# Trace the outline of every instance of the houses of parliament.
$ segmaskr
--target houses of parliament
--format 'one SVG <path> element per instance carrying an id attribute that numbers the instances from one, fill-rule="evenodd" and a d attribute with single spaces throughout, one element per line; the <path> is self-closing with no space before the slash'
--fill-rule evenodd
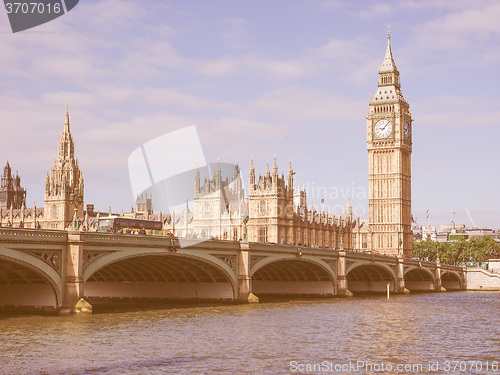
<path id="1" fill-rule="evenodd" d="M 179 213 L 173 211 L 167 215 L 153 212 L 150 197 L 137 197 L 136 208 L 121 215 L 162 221 L 164 232 L 183 237 L 215 238 L 225 240 L 243 240 L 373 252 L 388 255 L 411 255 L 413 240 L 411 228 L 411 182 L 412 118 L 409 106 L 401 91 L 400 75 L 393 57 L 388 33 L 387 49 L 378 74 L 377 91 L 368 103 L 367 124 L 367 135 L 369 199 L 369 216 L 367 221 L 354 216 L 349 203 L 344 215 L 308 208 L 306 191 L 294 184 L 294 173 L 291 162 L 286 174 L 279 174 L 276 158 L 270 169 L 267 165 L 264 173 L 257 175 L 252 160 L 248 178 L 248 194 L 246 198 L 238 164 L 232 177 L 223 179 L 218 167 L 212 177 L 201 181 L 198 169 L 194 174 L 194 199 L 191 211 L 188 205 Z M 66 107 L 65 120 L 54 164 L 46 176 L 44 206 L 26 208 L 26 190 L 22 188 L 19 174 L 14 175 L 8 160 L 3 171 L 0 189 L 0 226 L 52 229 L 62 230 L 70 227 L 76 210 L 80 230 L 99 230 L 98 219 L 111 213 L 94 211 L 94 205 L 88 204 L 84 210 L 84 179 L 75 155 L 75 146 L 70 130 L 69 111 Z"/>

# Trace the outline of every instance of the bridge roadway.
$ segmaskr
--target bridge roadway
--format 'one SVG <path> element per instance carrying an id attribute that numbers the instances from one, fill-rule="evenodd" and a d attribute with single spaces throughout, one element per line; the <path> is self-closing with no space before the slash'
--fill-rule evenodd
<path id="1" fill-rule="evenodd" d="M 203 240 L 154 236 L 109 234 L 89 232 L 0 228 L 0 311 L 27 307 L 64 314 L 73 312 L 78 299 L 146 298 L 151 299 L 211 299 L 248 301 L 251 292 L 256 296 L 275 295 L 318 295 L 345 296 L 354 293 L 369 293 L 384 292 L 388 283 L 392 293 L 452 290 L 466 289 L 465 269 L 461 267 L 401 258 L 349 251 L 299 246 L 214 240 Z"/>

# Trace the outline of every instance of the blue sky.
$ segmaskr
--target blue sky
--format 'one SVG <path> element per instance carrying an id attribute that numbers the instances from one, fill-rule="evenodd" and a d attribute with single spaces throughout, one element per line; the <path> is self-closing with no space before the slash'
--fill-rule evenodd
<path id="1" fill-rule="evenodd" d="M 400 73 L 403 94 L 409 97 L 413 118 L 412 191 L 412 211 L 421 224 L 427 223 L 425 212 L 430 208 L 432 225 L 448 222 L 453 211 L 455 221 L 471 225 L 464 209 L 466 205 L 478 226 L 500 227 L 499 161 L 500 111 L 499 73 L 500 59 L 500 1 L 487 1 L 326 1 L 129 1 L 82 1 L 69 13 L 49 23 L 24 32 L 12 34 L 5 11 L 0 11 L 0 163 L 8 161 L 18 171 L 28 192 L 28 205 L 42 205 L 45 175 L 51 167 L 63 125 L 66 102 L 70 105 L 71 126 L 85 183 L 85 201 L 101 209 L 128 210 L 134 202 L 126 165 L 129 154 L 144 142 L 182 127 L 196 124 L 207 161 L 239 162 L 246 182 L 251 155 L 258 173 L 262 173 L 275 154 L 281 172 L 285 172 L 291 160 L 298 181 L 308 187 L 309 203 L 318 206 L 321 198 L 338 212 L 350 196 L 354 210 L 367 219 L 368 198 L 367 187 L 366 114 L 370 93 L 375 93 L 378 71 L 385 54 L 388 24 L 391 28 L 391 48 Z M 175 155 L 168 156 L 164 163 L 176 163 Z"/>

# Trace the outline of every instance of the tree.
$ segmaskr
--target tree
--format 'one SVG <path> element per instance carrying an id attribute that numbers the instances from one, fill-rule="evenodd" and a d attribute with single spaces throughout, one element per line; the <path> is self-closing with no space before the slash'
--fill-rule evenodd
<path id="1" fill-rule="evenodd" d="M 439 242 L 428 239 L 424 241 L 414 242 L 413 252 L 414 256 L 421 258 L 427 258 L 431 261 L 436 261 L 438 253 L 441 263 L 456 265 L 463 264 L 467 262 L 482 262 L 492 258 L 496 258 L 500 257 L 500 242 L 497 241 L 490 237 L 485 236 L 483 237 L 476 237 L 466 240 L 462 238 L 457 241 L 451 242 Z"/>

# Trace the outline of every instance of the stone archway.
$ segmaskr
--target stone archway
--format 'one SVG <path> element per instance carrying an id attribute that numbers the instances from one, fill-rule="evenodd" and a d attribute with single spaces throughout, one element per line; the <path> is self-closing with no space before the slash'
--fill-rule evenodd
<path id="1" fill-rule="evenodd" d="M 391 293 L 395 291 L 396 281 L 396 277 L 393 271 L 390 267 L 376 263 L 365 262 L 363 263 L 356 263 L 350 266 L 346 272 L 347 276 L 347 289 L 354 294 L 359 293 L 384 293 L 387 289 L 387 284 L 389 284 Z"/>
<path id="2" fill-rule="evenodd" d="M 334 295 L 336 292 L 336 278 L 332 271 L 322 264 L 317 261 L 311 259 L 290 257 L 291 258 L 270 259 L 262 262 L 258 268 L 252 269 L 252 292 L 258 296 L 267 295 Z"/>
<path id="3" fill-rule="evenodd" d="M 405 271 L 404 277 L 405 281 L 405 288 L 411 292 L 424 291 L 431 291 L 435 290 L 435 277 L 429 269 L 425 268 L 415 267 L 411 267 Z"/>
<path id="4" fill-rule="evenodd" d="M 232 279 L 225 270 L 218 265 L 201 258 L 181 254 L 163 253 L 147 253 L 115 259 L 111 262 L 102 262 L 101 267 L 95 268 L 91 272 L 85 272 L 84 279 L 84 294 L 86 298 L 137 298 L 160 299 L 235 299 L 235 285 Z"/>

